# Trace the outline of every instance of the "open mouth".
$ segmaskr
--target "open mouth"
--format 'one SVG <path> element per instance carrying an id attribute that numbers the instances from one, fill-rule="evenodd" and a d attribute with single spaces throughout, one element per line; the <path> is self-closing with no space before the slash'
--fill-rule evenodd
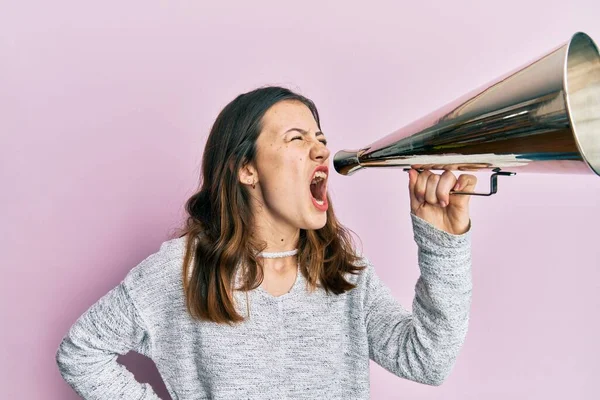
<path id="1" fill-rule="evenodd" d="M 327 175 L 321 171 L 317 171 L 314 176 L 311 182 L 310 187 L 310 191 L 313 198 L 318 205 L 324 205 L 326 198 L 326 179 Z"/>

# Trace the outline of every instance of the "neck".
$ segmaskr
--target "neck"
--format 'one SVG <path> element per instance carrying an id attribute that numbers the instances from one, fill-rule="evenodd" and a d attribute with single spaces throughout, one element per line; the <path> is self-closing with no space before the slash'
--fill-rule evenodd
<path id="1" fill-rule="evenodd" d="M 276 272 L 280 274 L 283 273 L 294 271 L 297 269 L 298 265 L 297 256 L 291 256 L 289 257 L 279 258 L 273 259 L 263 258 L 259 258 L 259 262 L 262 264 L 264 273 L 268 273 L 271 271 Z"/>
<path id="2" fill-rule="evenodd" d="M 298 243 L 299 241 L 300 229 L 292 226 L 279 225 L 269 218 L 258 216 L 255 218 L 257 222 L 252 229 L 252 236 L 254 243 L 266 244 L 266 248 L 262 252 L 269 253 L 277 253 L 291 251 L 297 249 Z"/>

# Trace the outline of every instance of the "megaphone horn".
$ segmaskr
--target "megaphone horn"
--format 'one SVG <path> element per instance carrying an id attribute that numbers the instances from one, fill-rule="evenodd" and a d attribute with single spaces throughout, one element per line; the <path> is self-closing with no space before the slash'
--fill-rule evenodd
<path id="1" fill-rule="evenodd" d="M 454 194 L 483 195 L 488 196 L 497 191 L 496 176 L 516 174 L 501 169 L 541 173 L 600 174 L 600 57 L 597 46 L 587 34 L 578 31 L 565 43 L 536 60 L 469 93 L 433 112 L 359 150 L 342 150 L 335 154 L 333 164 L 338 173 L 348 176 L 364 168 L 389 167 L 440 170 L 474 171 L 486 169 L 493 170 L 490 193 L 450 192 Z"/>

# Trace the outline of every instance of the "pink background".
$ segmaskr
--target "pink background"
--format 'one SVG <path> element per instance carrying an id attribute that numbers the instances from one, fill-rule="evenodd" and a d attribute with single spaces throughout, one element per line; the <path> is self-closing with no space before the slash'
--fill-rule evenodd
<path id="1" fill-rule="evenodd" d="M 0 282 L 0 398 L 15 399 L 78 399 L 59 375 L 54 356 L 59 342 L 77 317 L 122 279 L 129 270 L 158 247 L 181 221 L 183 201 L 196 189 L 200 158 L 209 127 L 222 107 L 237 94 L 265 84 L 284 84 L 314 99 L 320 110 L 333 152 L 367 144 L 559 45 L 580 29 L 600 42 L 599 1 L 440 1 L 351 3 L 343 1 L 278 2 L 124 1 L 55 1 L 0 2 L 0 235 L 2 278 Z M 440 387 L 431 387 L 399 379 L 376 365 L 372 366 L 372 399 L 600 399 L 597 382 L 600 371 L 600 248 L 598 244 L 600 177 L 522 174 L 500 179 L 498 195 L 472 199 L 474 293 L 469 335 L 450 378 Z M 331 176 L 331 191 L 340 219 L 360 236 L 365 252 L 402 303 L 410 307 L 418 272 L 409 214 L 406 174 L 400 170 L 367 170 L 351 177 Z M 132 353 L 120 359 L 143 381 L 151 381 L 160 395 L 168 398 L 151 360 Z M 482 175 L 478 189 L 487 189 L 486 175 Z"/>

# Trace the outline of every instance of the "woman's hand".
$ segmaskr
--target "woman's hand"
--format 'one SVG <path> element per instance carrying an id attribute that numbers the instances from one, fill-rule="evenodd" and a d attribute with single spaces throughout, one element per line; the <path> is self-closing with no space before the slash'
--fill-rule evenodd
<path id="1" fill-rule="evenodd" d="M 451 190 L 466 192 L 472 192 L 477 182 L 477 177 L 469 174 L 461 174 L 457 180 L 451 170 L 439 175 L 427 170 L 420 172 L 414 169 L 409 169 L 409 187 L 411 212 L 438 228 L 452 234 L 458 235 L 466 232 L 469 228 L 470 218 L 468 210 L 471 195 L 450 195 Z"/>

